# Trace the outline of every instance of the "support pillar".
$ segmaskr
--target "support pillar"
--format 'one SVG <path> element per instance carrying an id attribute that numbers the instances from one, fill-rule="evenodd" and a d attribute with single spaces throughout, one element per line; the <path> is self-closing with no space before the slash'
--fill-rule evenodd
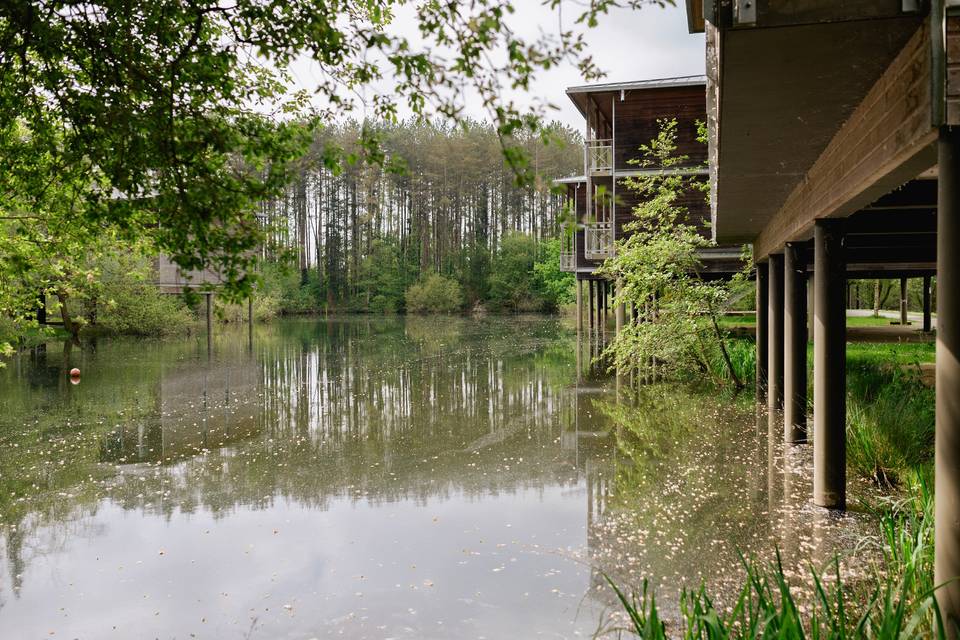
<path id="1" fill-rule="evenodd" d="M 932 330 L 931 305 L 931 276 L 928 275 L 923 277 L 923 332 L 929 332 Z"/>
<path id="2" fill-rule="evenodd" d="M 954 639 L 960 636 L 957 629 L 960 624 L 960 544 L 960 251 L 955 250 L 960 244 L 960 127 L 940 127 L 938 147 L 939 163 L 937 252 L 938 320 L 936 354 L 935 521 L 935 571 L 934 584 L 941 585 L 935 592 L 944 623 L 947 638 Z"/>
<path id="3" fill-rule="evenodd" d="M 785 249 L 784 262 L 784 440 L 787 444 L 805 442 L 807 438 L 806 410 L 807 400 L 807 327 L 805 258 L 802 244 L 788 243 Z"/>
<path id="4" fill-rule="evenodd" d="M 594 287 L 594 280 L 587 280 L 588 288 L 588 325 L 591 333 L 595 325 L 594 306 L 595 302 Z"/>
<path id="5" fill-rule="evenodd" d="M 768 263 L 756 263 L 756 330 L 755 337 L 756 359 L 756 388 L 758 401 L 765 396 L 767 389 L 768 335 L 768 299 L 769 289 L 768 278 L 769 270 Z"/>
<path id="6" fill-rule="evenodd" d="M 907 281 L 907 277 L 900 277 L 900 324 L 904 326 L 908 324 L 908 304 Z"/>
<path id="7" fill-rule="evenodd" d="M 814 501 L 818 506 L 840 509 L 845 509 L 846 460 L 845 405 L 846 377 L 845 346 L 846 332 L 845 286 L 846 280 L 846 259 L 843 246 L 843 220 L 817 220 L 815 226 L 815 324 L 814 349 Z"/>
<path id="8" fill-rule="evenodd" d="M 578 334 L 582 333 L 583 315 L 583 281 L 580 279 L 576 279 L 576 329 Z"/>
<path id="9" fill-rule="evenodd" d="M 784 388 L 784 256 L 780 254 L 772 254 L 769 258 L 768 329 L 768 410 L 776 411 L 783 409 Z"/>
<path id="10" fill-rule="evenodd" d="M 806 274 L 807 310 L 807 331 L 808 341 L 814 334 L 814 311 L 815 307 L 814 302 L 814 289 L 815 273 L 809 270 Z"/>
<path id="11" fill-rule="evenodd" d="M 609 283 L 604 280 L 601 285 L 603 293 L 602 296 L 602 325 L 605 331 L 609 312 L 609 305 L 608 301 L 609 295 Z"/>

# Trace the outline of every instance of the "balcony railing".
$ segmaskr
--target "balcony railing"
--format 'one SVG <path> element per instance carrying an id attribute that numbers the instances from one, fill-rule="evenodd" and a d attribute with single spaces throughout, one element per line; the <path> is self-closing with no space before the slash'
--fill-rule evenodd
<path id="1" fill-rule="evenodd" d="M 613 255 L 614 245 L 613 222 L 598 222 L 585 224 L 585 257 L 590 260 L 603 260 Z"/>
<path id="2" fill-rule="evenodd" d="M 600 174 L 612 172 L 613 164 L 613 139 L 596 139 L 586 141 L 588 170 L 592 174 Z"/>
<path id="3" fill-rule="evenodd" d="M 575 272 L 575 254 L 571 252 L 562 252 L 560 255 L 560 270 L 563 272 Z"/>

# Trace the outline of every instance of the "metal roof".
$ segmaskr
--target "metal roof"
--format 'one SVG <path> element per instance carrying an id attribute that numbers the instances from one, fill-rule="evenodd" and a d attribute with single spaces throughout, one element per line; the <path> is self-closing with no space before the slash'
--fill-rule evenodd
<path id="1" fill-rule="evenodd" d="M 691 75 L 658 79 L 640 80 L 627 82 L 605 83 L 570 87 L 565 91 L 568 95 L 573 94 L 642 89 L 646 89 L 706 85 L 706 75 Z"/>

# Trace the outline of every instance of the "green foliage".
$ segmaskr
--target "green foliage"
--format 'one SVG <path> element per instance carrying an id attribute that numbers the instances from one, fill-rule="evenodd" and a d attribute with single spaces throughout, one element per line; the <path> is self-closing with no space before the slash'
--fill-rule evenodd
<path id="1" fill-rule="evenodd" d="M 489 302 L 494 309 L 510 311 L 537 311 L 543 306 L 543 301 L 537 294 L 537 284 L 533 267 L 537 257 L 536 241 L 533 237 L 515 232 L 504 236 L 492 263 L 489 281 Z"/>
<path id="2" fill-rule="evenodd" d="M 933 362 L 935 355 L 933 342 L 923 343 L 851 343 L 847 345 L 847 463 L 850 470 L 885 487 L 899 486 L 917 471 L 925 472 L 931 465 L 935 430 L 935 390 L 923 383 L 919 368 L 919 364 Z M 727 341 L 730 358 L 740 378 L 749 381 L 755 374 L 756 351 L 754 339 L 736 338 Z M 715 376 L 721 376 L 724 366 L 716 354 L 710 361 Z M 812 347 L 808 347 L 807 362 L 812 366 Z M 813 394 L 808 391 L 808 401 L 812 402 Z M 807 377 L 812 385 L 812 374 Z"/>
<path id="3" fill-rule="evenodd" d="M 884 486 L 898 485 L 913 470 L 930 464 L 935 432 L 935 390 L 923 384 L 919 371 L 915 367 L 921 361 L 932 361 L 932 352 L 927 359 L 922 356 L 924 346 L 931 351 L 932 345 L 908 345 L 886 344 L 866 345 L 850 344 L 847 356 L 847 464 L 860 474 Z"/>
<path id="4" fill-rule="evenodd" d="M 193 320 L 193 315 L 179 296 L 163 294 L 149 282 L 151 263 L 147 258 L 133 254 L 120 254 L 107 257 L 100 262 L 95 294 L 90 296 L 91 303 L 96 305 L 96 325 L 90 329 L 100 333 L 147 336 L 161 336 L 185 332 Z"/>
<path id="5" fill-rule="evenodd" d="M 305 153 L 318 122 L 329 122 L 361 105 L 371 121 L 395 122 L 401 105 L 420 118 L 441 117 L 452 126 L 463 124 L 466 95 L 491 114 L 503 157 L 521 183 L 534 184 L 535 172 L 526 149 L 514 141 L 523 133 L 549 141 L 554 133 L 540 122 L 540 110 L 523 111 L 503 95 L 527 88 L 537 72 L 570 61 L 590 80 L 600 73 L 588 55 L 583 31 L 614 6 L 641 7 L 643 0 L 598 0 L 579 12 L 561 34 L 523 38 L 509 25 L 514 8 L 510 1 L 484 0 L 468 3 L 422 2 L 411 8 L 417 26 L 415 43 L 393 27 L 394 10 L 411 6 L 398 0 L 291 0 L 281 5 L 253 0 L 143 3 L 103 0 L 94 6 L 53 7 L 31 0 L 14 0 L 0 4 L 0 69 L 0 189 L 5 195 L 0 214 L 3 238 L 26 238 L 0 267 L 12 279 L 34 258 L 26 245 L 42 239 L 58 247 L 111 233 L 127 242 L 144 241 L 188 269 L 212 266 L 226 281 L 220 294 L 239 300 L 253 289 L 255 254 L 266 234 L 255 216 L 259 203 L 278 196 L 292 177 L 292 164 Z M 317 151 L 324 166 L 337 172 L 365 163 L 400 171 L 403 164 L 383 150 L 377 130 L 361 125 L 350 148 L 332 144 Z M 281 70 L 302 56 L 319 66 L 315 108 L 307 90 L 288 95 L 289 77 Z M 25 316 L 35 308 L 35 290 L 27 296 L 6 296 L 0 311 Z M 354 99 L 370 86 L 376 87 L 373 101 Z M 56 276 L 71 279 L 77 271 L 67 268 Z M 82 253 L 59 251 L 53 255 L 78 257 Z"/>
<path id="6" fill-rule="evenodd" d="M 424 280 L 411 286 L 406 292 L 406 310 L 411 313 L 451 313 L 460 310 L 463 304 L 463 295 L 460 285 L 453 280 L 438 274 L 431 274 Z"/>
<path id="7" fill-rule="evenodd" d="M 680 204 L 680 196 L 691 190 L 705 190 L 705 182 L 668 170 L 684 165 L 687 158 L 676 153 L 676 120 L 662 121 L 658 137 L 640 148 L 644 158 L 637 163 L 642 168 L 663 170 L 631 178 L 627 186 L 640 197 L 641 203 L 635 207 L 630 236 L 618 243 L 616 256 L 605 262 L 600 271 L 617 283 L 614 305 L 624 304 L 641 311 L 642 321 L 627 324 L 607 349 L 615 367 L 647 374 L 655 367 L 658 375 L 686 376 L 694 371 L 705 374 L 713 371 L 710 362 L 718 351 L 725 366 L 725 377 L 739 387 L 743 383 L 729 359 L 724 336 L 716 320 L 731 296 L 731 285 L 721 281 L 708 281 L 699 277 L 698 250 L 711 244 L 688 219 L 688 210 Z"/>
<path id="8" fill-rule="evenodd" d="M 300 274 L 291 268 L 289 264 L 282 262 L 264 263 L 261 272 L 261 283 L 257 297 L 267 296 L 276 301 L 276 314 L 291 314 L 314 313 L 322 310 L 318 295 L 317 279 L 315 273 L 309 273 L 307 282 L 302 282 Z"/>
<path id="9" fill-rule="evenodd" d="M 544 306 L 552 311 L 575 301 L 575 278 L 573 273 L 560 271 L 561 238 L 554 238 L 540 244 L 539 256 L 534 264 L 534 270 L 536 286 L 539 295 L 544 301 Z"/>
<path id="10" fill-rule="evenodd" d="M 361 263 L 357 284 L 363 304 L 361 310 L 376 313 L 395 313 L 403 307 L 407 280 L 399 246 L 395 239 L 377 239 L 372 244 L 371 250 Z"/>

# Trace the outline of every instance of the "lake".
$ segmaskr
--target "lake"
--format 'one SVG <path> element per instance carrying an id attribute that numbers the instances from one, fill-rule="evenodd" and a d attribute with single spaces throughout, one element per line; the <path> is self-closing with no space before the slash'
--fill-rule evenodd
<path id="1" fill-rule="evenodd" d="M 669 614 L 680 587 L 707 583 L 723 600 L 742 580 L 738 551 L 765 561 L 780 547 L 791 575 L 802 583 L 807 559 L 822 567 L 842 552 L 845 573 L 868 576 L 870 553 L 848 554 L 874 528 L 866 514 L 830 514 L 811 505 L 810 446 L 783 448 L 777 445 L 782 428 L 749 398 L 675 385 L 646 385 L 634 396 L 629 378 L 609 379 L 567 326 L 556 318 L 347 318 L 284 320 L 257 327 L 251 342 L 245 329 L 219 329 L 209 353 L 204 336 L 160 341 L 106 340 L 71 348 L 55 342 L 7 361 L 0 379 L 0 636 L 6 638 L 584 638 L 619 624 L 606 573 L 628 588 L 649 578 Z M 83 371 L 79 384 L 72 384 L 67 373 L 74 365 Z"/>

